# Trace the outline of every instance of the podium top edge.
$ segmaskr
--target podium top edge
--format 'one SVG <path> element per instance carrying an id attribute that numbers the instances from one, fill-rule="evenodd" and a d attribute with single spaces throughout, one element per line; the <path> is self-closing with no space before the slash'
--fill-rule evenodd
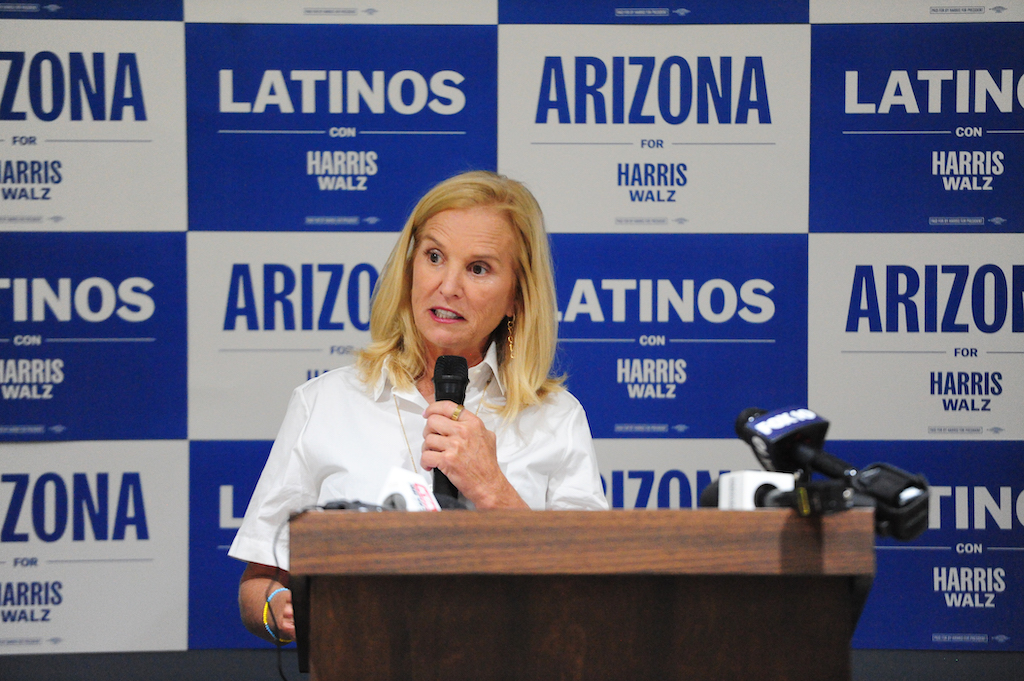
<path id="1" fill-rule="evenodd" d="M 290 524 L 292 574 L 316 575 L 441 574 L 559 574 L 582 575 L 648 574 L 769 575 L 873 575 L 875 570 L 873 515 L 869 508 L 814 518 L 801 518 L 790 510 L 720 511 L 716 509 L 666 510 L 648 511 L 452 511 L 437 513 L 315 511 L 296 516 Z"/>

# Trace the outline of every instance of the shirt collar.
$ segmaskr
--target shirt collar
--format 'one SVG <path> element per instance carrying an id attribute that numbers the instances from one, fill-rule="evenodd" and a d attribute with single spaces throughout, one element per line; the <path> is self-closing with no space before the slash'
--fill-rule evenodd
<path id="1" fill-rule="evenodd" d="M 469 373 L 470 386 L 476 386 L 482 389 L 492 378 L 503 396 L 505 391 L 498 368 L 498 362 L 496 345 L 491 342 L 482 362 L 475 366 L 469 368 Z M 384 395 L 387 388 L 399 396 L 405 398 L 413 397 L 412 393 L 420 395 L 414 386 L 410 392 L 395 390 L 388 377 L 388 367 L 390 363 L 390 357 L 385 357 L 381 372 L 373 386 L 372 393 L 375 401 L 379 401 Z"/>
<path id="2" fill-rule="evenodd" d="M 470 385 L 479 384 L 481 388 L 492 378 L 503 396 L 505 392 L 499 369 L 496 345 L 492 342 L 489 347 L 483 361 L 475 367 L 469 368 Z"/>

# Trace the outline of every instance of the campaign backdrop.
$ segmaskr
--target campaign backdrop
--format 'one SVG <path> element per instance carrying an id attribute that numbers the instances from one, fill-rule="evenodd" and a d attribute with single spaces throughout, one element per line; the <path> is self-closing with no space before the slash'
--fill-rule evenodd
<path id="1" fill-rule="evenodd" d="M 189 324 L 189 437 L 195 439 L 274 439 L 291 392 L 281 386 L 295 386 L 326 371 L 353 362 L 357 350 L 369 342 L 369 319 L 371 291 L 395 241 L 395 234 L 355 233 L 340 242 L 336 234 L 312 233 L 283 233 L 190 232 L 188 236 Z"/>
<path id="2" fill-rule="evenodd" d="M 860 467 L 878 461 L 895 461 L 912 470 L 927 471 L 931 486 L 929 528 L 917 541 L 902 543 L 887 538 L 877 541 L 877 574 L 853 641 L 855 647 L 957 650 L 1019 650 L 1019 630 L 1015 622 L 1024 604 L 1020 583 L 1024 576 L 1024 496 L 1018 477 L 1020 473 L 1020 442 L 930 441 L 916 442 L 835 440 L 830 443 L 830 452 Z"/>
<path id="3" fill-rule="evenodd" d="M 0 232 L 0 246 L 4 258 L 0 289 L 0 310 L 5 336 L 0 344 L 0 389 L 3 399 L 2 441 L 25 440 L 180 439 L 186 437 L 186 364 L 185 233 L 66 233 Z"/>
<path id="4" fill-rule="evenodd" d="M 1024 331 L 1024 269 L 1020 265 L 1023 242 L 1020 235 L 814 234 L 810 236 L 809 364 L 809 397 L 823 414 L 843 414 L 835 420 L 834 437 L 897 440 L 1018 440 L 1024 439 L 1024 421 L 1019 416 L 1023 401 L 1021 335 Z M 836 384 L 857 385 L 860 390 L 834 390 Z"/>
<path id="5" fill-rule="evenodd" d="M 809 25 L 773 26 L 621 26 L 505 25 L 499 27 L 501 112 L 498 143 L 499 169 L 534 186 L 552 232 L 620 233 L 639 232 L 806 232 Z"/>
<path id="6" fill-rule="evenodd" d="M 190 24 L 186 25 L 189 131 L 189 213 L 191 230 L 317 230 L 398 231 L 419 196 L 443 178 L 470 168 L 493 168 L 496 118 L 496 26 L 391 26 Z"/>
<path id="7" fill-rule="evenodd" d="M 1020 24 L 983 24 L 979 25 L 933 24 L 913 25 L 889 24 L 881 25 L 817 25 L 812 27 L 812 118 L 810 227 L 816 232 L 1020 232 L 1024 175 L 1020 169 L 1024 148 L 1024 92 L 1019 81 L 1024 67 L 1024 46 L 1019 39 Z"/>
<path id="8" fill-rule="evenodd" d="M 190 492 L 187 444 L 183 440 L 81 441 L 76 442 L 5 444 L 0 494 L 5 514 L 0 536 L 4 552 L 0 558 L 0 620 L 3 654 L 35 654 L 166 650 L 182 650 L 186 644 L 187 622 L 189 528 L 187 514 L 173 509 L 187 509 Z"/>
<path id="9" fill-rule="evenodd" d="M 351 361 L 367 341 L 372 289 L 413 204 L 432 184 L 465 169 L 494 169 L 526 182 L 544 208 L 555 263 L 560 340 L 555 367 L 587 410 L 608 501 L 614 509 L 689 509 L 722 472 L 759 467 L 732 429 L 743 408 L 811 407 L 830 422 L 826 449 L 856 466 L 883 461 L 926 476 L 932 485 L 928 529 L 913 542 L 877 539 L 878 574 L 853 639 L 858 648 L 1023 651 L 1024 528 L 1024 380 L 1024 1 L 984 6 L 793 0 L 781 3 L 697 0 L 680 7 L 621 0 L 561 2 L 379 0 L 372 4 L 166 0 L 156 2 L 0 3 L 0 654 L 267 647 L 243 628 L 237 614 L 237 584 L 243 565 L 226 556 L 295 386 Z"/>
<path id="10" fill-rule="evenodd" d="M 570 378 L 571 388 L 587 409 L 595 437 L 734 438 L 733 417 L 748 406 L 806 403 L 807 276 L 806 235 L 661 235 L 557 234 L 552 236 L 553 254 L 558 266 L 561 367 Z"/>
<path id="11" fill-rule="evenodd" d="M 0 187 L 0 229 L 22 229 L 40 232 L 89 231 L 184 231 L 187 226 L 185 175 L 185 75 L 180 65 L 184 56 L 183 30 L 181 21 L 5 21 L 0 31 L 3 42 L 0 64 L 5 81 L 0 103 L 0 120 L 3 124 Z M 9 11 L 1 11 L 0 21 L 9 16 Z"/>

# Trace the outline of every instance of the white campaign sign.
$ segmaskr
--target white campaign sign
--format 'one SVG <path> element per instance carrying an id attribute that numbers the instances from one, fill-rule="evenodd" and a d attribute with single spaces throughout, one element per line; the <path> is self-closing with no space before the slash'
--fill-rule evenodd
<path id="1" fill-rule="evenodd" d="M 499 26 L 499 171 L 527 183 L 545 211 L 549 232 L 675 233 L 800 232 L 807 231 L 810 26 L 504 26 Z"/>
<path id="2" fill-rule="evenodd" d="M 393 233 L 188 233 L 189 330 L 189 432 L 192 439 L 274 439 L 292 390 L 311 377 L 354 361 L 356 351 L 369 342 L 369 302 L 373 284 L 398 236 Z"/>
<path id="3" fill-rule="evenodd" d="M 186 227 L 186 168 L 184 56 L 184 26 L 176 22 L 54 21 L 0 21 L 7 59 L 0 59 L 0 79 L 6 92 L 16 92 L 9 111 L 3 111 L 3 150 L 0 154 L 1 189 L 0 230 L 67 231 L 184 231 Z"/>
<path id="4" fill-rule="evenodd" d="M 809 246 L 809 404 L 831 422 L 831 439 L 942 440 L 1018 440 L 1024 437 L 1024 421 L 1020 417 L 1020 406 L 1024 401 L 1021 367 L 1024 346 L 1021 328 L 1014 331 L 1014 308 L 1020 311 L 1020 292 L 1014 293 L 1014 270 L 1024 259 L 1024 244 L 1019 235 L 811 235 Z"/>
<path id="5" fill-rule="evenodd" d="M 4 476 L 0 488 L 0 505 L 5 517 L 0 558 L 0 653 L 31 654 L 184 650 L 187 646 L 189 459 L 186 441 L 95 441 L 35 444 L 5 444 L 0 456 Z"/>

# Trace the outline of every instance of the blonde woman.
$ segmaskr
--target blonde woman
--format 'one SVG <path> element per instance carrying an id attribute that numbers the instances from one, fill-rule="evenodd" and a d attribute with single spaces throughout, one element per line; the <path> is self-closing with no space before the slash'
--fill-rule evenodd
<path id="1" fill-rule="evenodd" d="M 376 501 L 388 471 L 397 465 L 417 472 L 429 485 L 434 467 L 445 474 L 474 508 L 607 509 L 586 416 L 579 402 L 550 374 L 557 340 L 555 293 L 548 242 L 539 205 L 524 185 L 494 173 L 478 171 L 455 176 L 432 188 L 416 205 L 377 283 L 370 320 L 371 342 L 354 365 L 329 372 L 295 389 L 284 421 L 229 554 L 247 562 L 238 593 L 243 622 L 255 634 L 278 643 L 294 638 L 285 535 L 274 552 L 274 535 L 294 510 L 338 499 Z M 463 405 L 434 400 L 434 363 L 445 354 L 467 359 L 470 380 Z"/>

